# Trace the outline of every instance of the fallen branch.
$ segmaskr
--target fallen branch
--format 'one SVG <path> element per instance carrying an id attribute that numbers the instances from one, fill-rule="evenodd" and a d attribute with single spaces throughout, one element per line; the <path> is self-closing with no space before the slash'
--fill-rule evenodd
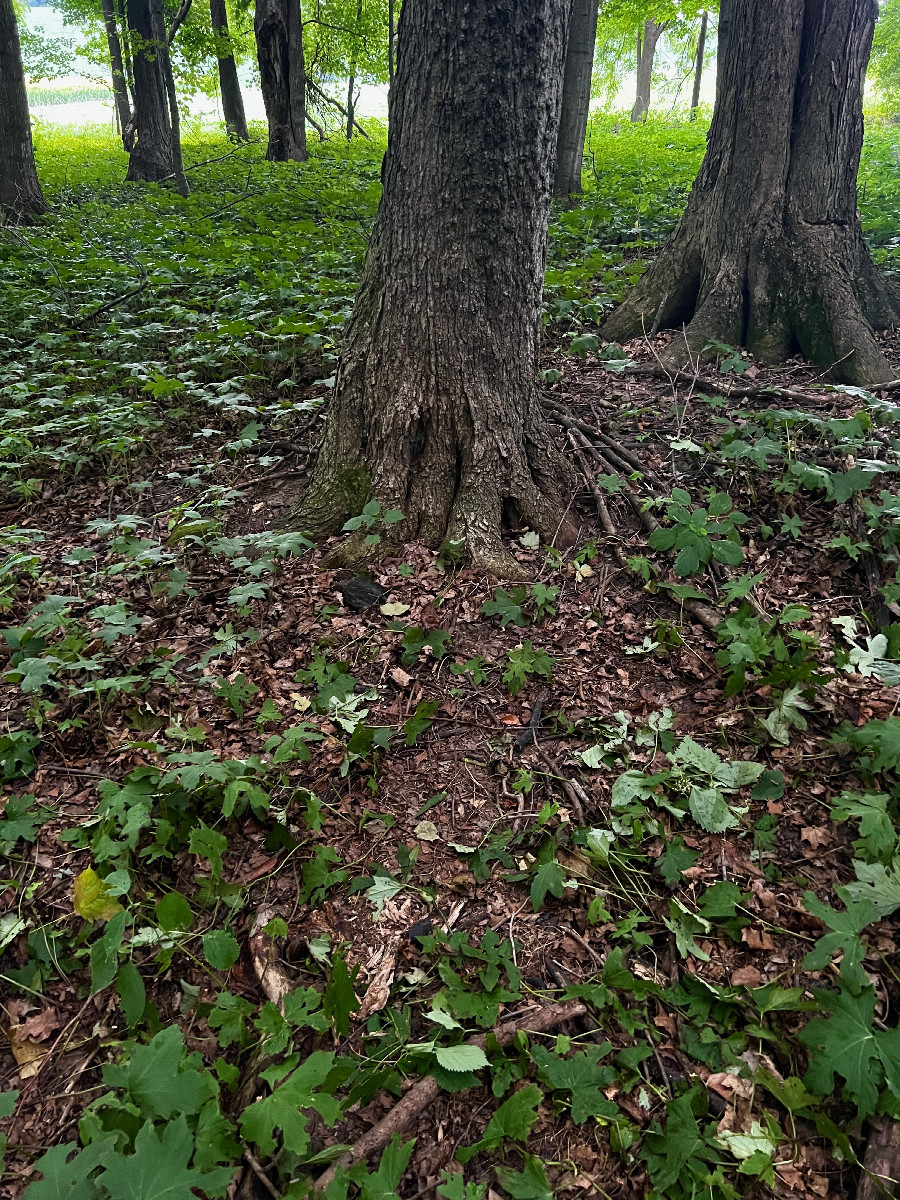
<path id="1" fill-rule="evenodd" d="M 307 85 L 326 102 L 338 110 L 345 118 L 349 118 L 348 110 L 341 103 L 330 96 L 311 79 L 307 75 Z M 368 140 L 370 135 L 358 124 L 354 117 L 353 122 L 353 127 L 364 137 Z"/>
<path id="2" fill-rule="evenodd" d="M 863 1169 L 856 1191 L 856 1200 L 883 1200 L 900 1196 L 900 1123 L 885 1116 L 875 1117 L 861 1165 Z"/>
<path id="3" fill-rule="evenodd" d="M 314 1195 L 323 1196 L 340 1168 L 369 1157 L 386 1146 L 394 1135 L 406 1129 L 439 1095 L 440 1086 L 435 1076 L 425 1076 L 413 1085 L 389 1112 L 356 1141 L 352 1147 L 337 1158 L 314 1184 Z M 544 1007 L 529 1015 L 504 1024 L 493 1031 L 500 1046 L 510 1043 L 519 1032 L 545 1032 L 568 1020 L 581 1015 L 587 1011 L 585 1004 L 576 1000 Z M 484 1049 L 489 1035 L 484 1033 L 467 1040 L 465 1044 Z"/>

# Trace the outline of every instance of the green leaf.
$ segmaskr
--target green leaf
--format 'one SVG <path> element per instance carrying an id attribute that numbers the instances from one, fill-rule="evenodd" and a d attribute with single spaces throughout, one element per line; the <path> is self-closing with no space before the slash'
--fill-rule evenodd
<path id="1" fill-rule="evenodd" d="M 427 730 L 433 724 L 433 720 L 443 701 L 439 699 L 434 701 L 421 701 L 417 706 L 414 714 L 404 724 L 405 743 L 407 747 L 414 746 L 420 734 Z"/>
<path id="2" fill-rule="evenodd" d="M 198 1113 L 204 1102 L 216 1094 L 216 1084 L 208 1071 L 199 1071 L 186 1060 L 183 1036 L 179 1027 L 172 1025 L 160 1031 L 148 1044 L 137 1047 L 129 1060 L 123 1065 L 108 1065 L 103 1068 L 103 1081 L 109 1086 L 123 1088 L 145 1116 L 169 1118 L 176 1113 L 191 1115 Z"/>
<path id="3" fill-rule="evenodd" d="M 16 1107 L 19 1095 L 18 1089 L 6 1092 L 0 1093 L 0 1120 L 5 1119 L 13 1115 Z"/>
<path id="4" fill-rule="evenodd" d="M 235 937 L 228 930 L 214 930 L 203 936 L 202 942 L 204 955 L 209 965 L 215 970 L 229 970 L 237 961 L 240 955 L 240 947 Z"/>
<path id="5" fill-rule="evenodd" d="M 879 909 L 870 900 L 854 901 L 846 888 L 836 888 L 836 895 L 846 903 L 846 911 L 839 912 L 824 904 L 811 892 L 804 893 L 803 903 L 806 910 L 821 920 L 831 932 L 819 938 L 813 948 L 803 959 L 803 967 L 810 970 L 821 970 L 827 967 L 838 953 L 842 956 L 841 973 L 849 991 L 857 994 L 870 983 L 862 965 L 867 950 L 858 935 L 866 926 L 880 919 Z"/>
<path id="6" fill-rule="evenodd" d="M 320 1114 L 328 1127 L 332 1127 L 341 1116 L 341 1106 L 334 1096 L 320 1090 L 332 1071 L 334 1064 L 334 1052 L 315 1051 L 271 1094 L 245 1109 L 240 1119 L 241 1136 L 246 1140 L 253 1141 L 266 1156 L 275 1150 L 275 1130 L 281 1131 L 283 1143 L 287 1150 L 301 1156 L 305 1155 L 310 1145 L 307 1119 L 302 1110 L 313 1108 Z"/>
<path id="7" fill-rule="evenodd" d="M 680 577 L 688 576 L 698 571 L 701 565 L 701 557 L 697 548 L 693 544 L 682 547 L 675 559 L 674 568 L 675 574 Z"/>
<path id="8" fill-rule="evenodd" d="M 647 1164 L 653 1186 L 657 1192 L 665 1193 L 671 1188 L 695 1159 L 709 1158 L 709 1153 L 701 1136 L 692 1108 L 692 1101 L 698 1092 L 697 1087 L 667 1104 L 667 1118 L 664 1130 L 657 1125 L 645 1135 L 641 1149 L 641 1156 Z"/>
<path id="9" fill-rule="evenodd" d="M 360 1003 L 355 992 L 352 978 L 342 954 L 334 954 L 332 961 L 331 977 L 324 990 L 322 1008 L 325 1015 L 332 1023 L 335 1033 L 341 1037 L 346 1037 L 349 1032 L 350 1013 L 360 1010 Z"/>
<path id="10" fill-rule="evenodd" d="M 740 545 L 728 539 L 717 539 L 712 542 L 712 555 L 717 561 L 726 565 L 736 566 L 743 562 L 743 552 Z"/>
<path id="11" fill-rule="evenodd" d="M 845 1092 L 856 1103 L 860 1116 L 872 1115 L 877 1103 L 880 1083 L 886 1076 L 896 1097 L 900 1097 L 900 1030 L 876 1031 L 873 1026 L 876 998 L 874 988 L 866 987 L 856 997 L 843 990 L 838 993 L 817 988 L 813 993 L 820 1006 L 832 1015 L 827 1019 L 816 1017 L 799 1033 L 799 1039 L 811 1050 L 810 1065 L 802 1081 L 813 1093 L 829 1096 L 835 1089 L 834 1075 L 838 1074 L 846 1081 Z"/>
<path id="12" fill-rule="evenodd" d="M 201 1189 L 207 1195 L 228 1185 L 235 1169 L 224 1167 L 207 1172 L 187 1167 L 195 1149 L 194 1137 L 188 1128 L 186 1119 L 182 1116 L 163 1127 L 159 1135 L 150 1121 L 146 1122 L 137 1134 L 134 1154 L 127 1157 L 118 1156 L 109 1163 L 98 1181 L 108 1192 L 111 1200 L 195 1200 L 193 1188 Z"/>
<path id="13" fill-rule="evenodd" d="M 548 892 L 556 898 L 561 898 L 564 889 L 565 875 L 557 861 L 553 859 L 548 862 L 538 864 L 530 891 L 532 905 L 535 911 L 541 908 Z"/>
<path id="14" fill-rule="evenodd" d="M 538 1079 L 553 1091 L 565 1090 L 571 1092 L 571 1115 L 574 1124 L 581 1124 L 590 1117 L 597 1116 L 612 1118 L 618 1114 L 618 1106 L 605 1098 L 601 1090 L 608 1087 L 618 1078 L 615 1068 L 598 1066 L 598 1060 L 608 1054 L 612 1048 L 608 1042 L 598 1046 L 592 1046 L 588 1051 L 563 1058 L 540 1045 L 534 1046 L 533 1057 L 538 1066 Z"/>
<path id="15" fill-rule="evenodd" d="M 189 852 L 207 859 L 210 864 L 211 875 L 214 881 L 221 879 L 223 866 L 223 855 L 228 845 L 227 838 L 223 835 L 201 823 L 198 828 L 191 829 L 189 837 Z"/>
<path id="16" fill-rule="evenodd" d="M 438 1046 L 435 1050 L 435 1056 L 439 1065 L 447 1070 L 455 1072 L 463 1072 L 476 1071 L 488 1066 L 489 1062 L 483 1050 L 475 1046 L 462 1044 L 448 1047 Z"/>
<path id="17" fill-rule="evenodd" d="M 847 884 L 845 890 L 850 897 L 857 901 L 870 903 L 879 913 L 881 917 L 888 917 L 900 907 L 900 859 L 895 859 L 893 864 L 889 869 L 880 863 L 867 864 L 855 859 L 853 865 L 858 881 Z"/>
<path id="18" fill-rule="evenodd" d="M 171 891 L 164 896 L 155 904 L 155 914 L 160 927 L 167 932 L 188 932 L 193 922 L 193 914 L 186 898 L 177 891 Z"/>
<path id="19" fill-rule="evenodd" d="M 541 1160 L 534 1156 L 525 1154 L 525 1169 L 520 1173 L 505 1167 L 497 1166 L 496 1174 L 501 1187 L 516 1200 L 554 1200 L 555 1192 L 551 1185 Z"/>
<path id="20" fill-rule="evenodd" d="M 143 1016 L 146 1005 L 146 992 L 142 977 L 133 963 L 129 961 L 122 964 L 119 970 L 116 981 L 116 990 L 119 996 L 121 1006 L 129 1027 L 133 1028 Z"/>
<path id="21" fill-rule="evenodd" d="M 443 1182 L 437 1187 L 437 1195 L 445 1200 L 483 1200 L 487 1190 L 487 1184 L 466 1183 L 461 1172 L 452 1173 L 448 1170 L 442 1169 Z"/>
<path id="22" fill-rule="evenodd" d="M 94 941 L 90 948 L 91 980 L 91 995 L 96 994 L 111 984 L 117 972 L 119 949 L 122 945 L 127 915 L 124 911 L 120 911 L 109 920 L 102 936 Z"/>
<path id="23" fill-rule="evenodd" d="M 44 1179 L 31 1183 L 23 1193 L 22 1200 L 96 1200 L 97 1192 L 95 1185 L 89 1178 L 97 1168 L 115 1159 L 117 1137 L 109 1136 L 92 1143 L 80 1152 L 74 1142 L 53 1147 L 34 1163 L 35 1170 L 43 1175 Z"/>
<path id="24" fill-rule="evenodd" d="M 728 805 L 720 791 L 714 788 L 703 789 L 696 787 L 692 787 L 689 794 L 689 808 L 694 819 L 706 832 L 718 833 L 739 825 L 739 819 Z"/>
<path id="25" fill-rule="evenodd" d="M 525 1142 L 537 1119 L 537 1107 L 543 1097 L 541 1089 L 534 1085 L 529 1085 L 516 1092 L 496 1110 L 479 1142 L 471 1146 L 458 1149 L 456 1153 L 457 1160 L 464 1164 L 480 1151 L 500 1146 L 508 1139 Z"/>
<path id="26" fill-rule="evenodd" d="M 666 848 L 657 861 L 656 868 L 668 887 L 674 887 L 683 879 L 683 872 L 696 863 L 700 856 L 699 852 L 690 849 L 686 846 L 682 837 L 678 836 L 668 842 Z"/>

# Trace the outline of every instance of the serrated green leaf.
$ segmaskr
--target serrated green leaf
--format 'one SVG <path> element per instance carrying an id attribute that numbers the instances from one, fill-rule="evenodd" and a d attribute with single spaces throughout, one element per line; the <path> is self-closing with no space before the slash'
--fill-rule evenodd
<path id="1" fill-rule="evenodd" d="M 543 1097 L 541 1089 L 534 1085 L 529 1085 L 516 1092 L 496 1110 L 479 1142 L 471 1146 L 458 1149 L 455 1156 L 459 1162 L 466 1163 L 479 1151 L 502 1145 L 507 1138 L 524 1143 L 537 1120 L 537 1107 Z"/>
<path id="2" fill-rule="evenodd" d="M 309 1147 L 308 1121 L 302 1110 L 314 1107 L 330 1129 L 340 1117 L 341 1107 L 335 1097 L 320 1090 L 334 1067 L 334 1052 L 316 1051 L 309 1056 L 290 1076 L 267 1097 L 257 1101 L 245 1109 L 240 1119 L 241 1134 L 244 1139 L 251 1141 L 267 1156 L 275 1150 L 275 1131 L 280 1130 L 285 1148 L 298 1155 L 305 1155 Z"/>
<path id="3" fill-rule="evenodd" d="M 483 1050 L 478 1047 L 464 1044 L 448 1047 L 438 1046 L 435 1050 L 435 1057 L 440 1066 L 447 1070 L 455 1072 L 463 1072 L 476 1071 L 488 1066 L 489 1062 Z"/>
<path id="4" fill-rule="evenodd" d="M 185 1118 L 181 1117 L 165 1125 L 158 1134 L 151 1121 L 146 1122 L 137 1134 L 134 1153 L 126 1157 L 117 1154 L 98 1179 L 112 1200 L 195 1200 L 194 1187 L 208 1194 L 229 1184 L 235 1168 L 219 1168 L 206 1172 L 188 1166 L 195 1149 L 195 1139 L 188 1127 Z"/>
<path id="5" fill-rule="evenodd" d="M 204 955 L 210 967 L 218 971 L 228 970 L 236 963 L 240 955 L 240 947 L 235 937 L 229 931 L 219 929 L 210 932 L 203 936 L 202 941 Z"/>

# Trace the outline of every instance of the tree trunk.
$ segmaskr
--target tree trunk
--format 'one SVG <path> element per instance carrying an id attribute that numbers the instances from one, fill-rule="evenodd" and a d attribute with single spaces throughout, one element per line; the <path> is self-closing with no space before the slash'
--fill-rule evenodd
<path id="1" fill-rule="evenodd" d="M 691 107 L 691 120 L 695 120 L 700 100 L 700 93 L 704 66 L 706 42 L 708 25 L 708 11 L 704 10 L 702 14 L 696 54 L 696 62 Z"/>
<path id="2" fill-rule="evenodd" d="M 131 120 L 131 109 L 129 101 L 121 48 L 113 0 L 102 0 L 102 12 L 110 60 L 115 108 L 119 130 L 123 133 Z"/>
<path id="3" fill-rule="evenodd" d="M 572 0 L 564 77 L 562 105 L 553 192 L 558 197 L 580 193 L 585 137 L 589 111 L 594 52 L 596 38 L 599 0 Z"/>
<path id="4" fill-rule="evenodd" d="M 355 118 L 356 48 L 356 43 L 354 43 L 354 50 L 351 56 L 350 71 L 348 84 L 347 103 L 346 136 L 348 141 L 352 140 Z M 357 36 L 362 14 L 362 0 L 357 0 L 356 21 Z"/>
<path id="5" fill-rule="evenodd" d="M 394 8 L 394 0 L 388 0 L 388 64 L 389 98 L 392 89 L 395 71 L 394 54 L 395 25 Z"/>
<path id="6" fill-rule="evenodd" d="M 724 0 L 721 6 L 717 103 L 705 158 L 680 224 L 634 290 L 603 328 L 605 336 L 619 341 L 639 334 L 658 318 L 661 327 L 687 326 L 668 350 L 670 362 L 701 353 L 711 340 L 745 346 L 764 361 L 776 361 L 799 348 L 812 362 L 831 370 L 834 378 L 861 385 L 884 381 L 895 374 L 884 359 L 871 328 L 886 328 L 900 317 L 897 299 L 874 267 L 864 242 L 857 209 L 856 181 L 863 135 L 862 88 L 877 9 L 877 0 Z"/>
<path id="7" fill-rule="evenodd" d="M 268 121 L 269 137 L 266 158 L 273 161 L 305 161 L 307 157 L 305 118 L 306 79 L 303 49 L 300 0 L 256 0 L 254 24 L 261 86 Z"/>
<path id="8" fill-rule="evenodd" d="M 43 213 L 48 209 L 38 180 L 33 150 L 30 116 L 15 12 L 11 0 L 0 0 L 0 126 L 0 208 L 18 219 Z"/>
<path id="9" fill-rule="evenodd" d="M 212 28 L 216 39 L 217 61 L 224 120 L 229 134 L 237 140 L 247 142 L 249 138 L 241 89 L 234 57 L 231 47 L 225 0 L 210 0 L 210 12 Z"/>
<path id="10" fill-rule="evenodd" d="M 132 125 L 134 120 L 134 84 L 132 62 L 128 31 L 128 25 L 125 4 L 125 0 L 116 0 L 117 8 L 117 24 L 120 32 L 119 37 L 123 58 L 126 83 L 130 104 L 131 119 Z"/>
<path id="11" fill-rule="evenodd" d="M 447 538 L 463 545 L 478 567 L 500 574 L 515 574 L 517 565 L 500 540 L 503 516 L 533 528 L 547 541 L 572 538 L 558 498 L 572 476 L 542 417 L 537 380 L 542 287 L 552 171 L 560 108 L 568 5 L 551 0 L 445 0 L 405 0 L 400 14 L 389 145 L 383 167 L 383 192 L 354 309 L 346 333 L 324 441 L 311 483 L 288 523 L 319 536 L 336 532 L 372 498 L 403 511 L 406 520 L 390 529 L 392 538 L 439 547 Z M 358 534 L 331 553 L 330 563 L 348 563 L 366 557 L 367 550 Z"/>
<path id="12" fill-rule="evenodd" d="M 137 136 L 130 153 L 126 181 L 159 182 L 172 176 L 174 169 L 172 129 L 162 59 L 157 49 L 158 38 L 151 12 L 151 0 L 127 0 L 128 23 L 135 49 L 133 57 L 134 97 L 134 124 Z M 161 40 L 166 41 L 164 28 Z"/>
<path id="13" fill-rule="evenodd" d="M 651 20 L 647 20 L 644 25 L 643 36 L 638 36 L 637 85 L 635 102 L 631 114 L 631 122 L 636 123 L 645 119 L 650 107 L 652 74 L 658 40 L 667 26 L 667 23 L 658 24 Z"/>
<path id="14" fill-rule="evenodd" d="M 180 195 L 187 198 L 189 194 L 189 186 L 184 172 L 180 136 L 180 117 L 174 79 L 169 52 L 169 45 L 173 38 L 190 5 L 190 0 L 181 6 L 176 22 L 167 35 L 163 5 L 163 0 L 150 0 L 151 24 L 154 31 L 154 41 L 156 45 L 156 55 L 161 67 L 167 99 L 171 131 L 172 174 L 175 179 L 177 189 Z"/>

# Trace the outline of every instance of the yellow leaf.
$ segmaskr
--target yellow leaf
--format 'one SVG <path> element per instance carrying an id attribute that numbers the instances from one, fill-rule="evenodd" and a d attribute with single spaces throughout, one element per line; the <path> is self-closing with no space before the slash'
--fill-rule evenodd
<path id="1" fill-rule="evenodd" d="M 91 921 L 101 920 L 106 922 L 123 908 L 109 892 L 107 885 L 90 866 L 78 875 L 74 882 L 74 909 L 83 919 Z"/>

